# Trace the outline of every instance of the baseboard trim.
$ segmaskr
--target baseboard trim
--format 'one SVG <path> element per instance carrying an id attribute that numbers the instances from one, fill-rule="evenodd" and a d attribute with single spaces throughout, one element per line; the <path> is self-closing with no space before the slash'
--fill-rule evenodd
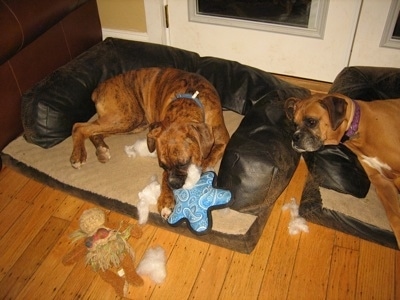
<path id="1" fill-rule="evenodd" d="M 138 32 L 123 30 L 119 30 L 106 28 L 102 28 L 102 32 L 103 38 L 104 39 L 108 37 L 120 38 L 121 39 L 139 41 L 147 42 L 149 41 L 149 37 L 147 33 L 145 32 Z"/>

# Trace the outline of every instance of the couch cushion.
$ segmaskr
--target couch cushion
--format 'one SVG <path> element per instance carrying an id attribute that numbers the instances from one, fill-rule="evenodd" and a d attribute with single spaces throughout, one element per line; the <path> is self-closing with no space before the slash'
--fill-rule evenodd
<path id="1" fill-rule="evenodd" d="M 0 4 L 0 31 L 7 34 L 2 35 L 0 46 L 0 64 L 2 64 L 40 35 L 49 29 L 69 13 L 85 3 L 89 0 L 53 0 L 50 6 L 47 0 L 38 0 L 34 1 L 28 0 L 20 0 L 18 1 L 2 1 Z"/>

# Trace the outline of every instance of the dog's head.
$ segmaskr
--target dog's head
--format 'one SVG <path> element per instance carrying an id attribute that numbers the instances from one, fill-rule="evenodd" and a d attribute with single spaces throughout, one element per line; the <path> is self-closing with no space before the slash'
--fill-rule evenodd
<path id="1" fill-rule="evenodd" d="M 171 189 L 176 189 L 181 188 L 185 183 L 188 176 L 188 170 L 191 165 L 201 168 L 203 164 L 203 160 L 209 155 L 214 142 L 214 139 L 208 127 L 205 123 L 192 123 L 182 124 L 175 122 L 171 123 L 163 122 L 156 122 L 151 124 L 147 138 L 147 144 L 150 152 L 157 150 L 157 154 L 160 166 L 168 175 L 168 183 Z"/>
<path id="2" fill-rule="evenodd" d="M 342 95 L 337 94 L 327 95 L 316 94 L 306 99 L 289 98 L 285 103 L 285 110 L 287 117 L 295 123 L 297 127 L 292 139 L 292 145 L 294 149 L 300 152 L 310 152 L 318 150 L 324 145 L 335 145 L 339 144 L 346 130 L 348 122 L 347 114 L 348 102 L 348 98 Z"/>

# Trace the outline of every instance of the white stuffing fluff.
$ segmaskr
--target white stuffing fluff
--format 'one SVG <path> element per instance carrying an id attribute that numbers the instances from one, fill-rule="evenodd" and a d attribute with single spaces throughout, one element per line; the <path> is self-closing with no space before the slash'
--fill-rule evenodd
<path id="1" fill-rule="evenodd" d="M 139 275 L 144 276 L 148 276 L 153 281 L 158 284 L 161 284 L 165 280 L 166 276 L 166 257 L 164 249 L 160 246 L 155 247 L 147 249 L 141 261 L 140 261 L 136 270 Z"/>
<path id="2" fill-rule="evenodd" d="M 138 193 L 139 200 L 137 205 L 139 220 L 139 224 L 143 224 L 147 223 L 149 212 L 149 206 L 151 205 L 155 205 L 160 194 L 161 190 L 159 182 L 157 180 L 156 176 L 152 176 L 150 182 L 143 190 Z"/>
<path id="3" fill-rule="evenodd" d="M 309 232 L 309 229 L 307 223 L 305 219 L 299 216 L 299 207 L 296 202 L 296 198 L 291 198 L 290 202 L 283 205 L 282 210 L 290 210 L 291 217 L 291 221 L 290 221 L 288 226 L 289 234 L 291 235 L 295 235 L 300 233 L 301 232 Z"/>
<path id="4" fill-rule="evenodd" d="M 156 157 L 157 155 L 155 150 L 152 154 L 148 149 L 147 142 L 148 141 L 144 138 L 142 139 L 138 139 L 134 144 L 129 146 L 125 146 L 125 152 L 128 156 L 129 157 L 135 158 L 137 156 L 142 156 L 142 157 L 146 156 L 151 157 Z"/>
<path id="5" fill-rule="evenodd" d="M 191 164 L 188 169 L 188 174 L 184 185 L 183 186 L 184 189 L 189 189 L 193 188 L 200 178 L 201 176 L 201 168 L 193 164 Z"/>

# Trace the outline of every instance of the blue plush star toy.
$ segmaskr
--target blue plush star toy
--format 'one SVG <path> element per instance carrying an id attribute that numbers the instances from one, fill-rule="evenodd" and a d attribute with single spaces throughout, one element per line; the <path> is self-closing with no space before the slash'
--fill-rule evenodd
<path id="1" fill-rule="evenodd" d="M 176 203 L 175 207 L 168 219 L 168 223 L 172 225 L 178 225 L 185 220 L 190 230 L 196 234 L 204 234 L 212 228 L 211 210 L 213 209 L 225 207 L 231 199 L 231 191 L 220 189 L 212 187 L 216 174 L 210 171 L 202 174 L 199 180 L 192 189 L 178 189 L 173 191 Z"/>

